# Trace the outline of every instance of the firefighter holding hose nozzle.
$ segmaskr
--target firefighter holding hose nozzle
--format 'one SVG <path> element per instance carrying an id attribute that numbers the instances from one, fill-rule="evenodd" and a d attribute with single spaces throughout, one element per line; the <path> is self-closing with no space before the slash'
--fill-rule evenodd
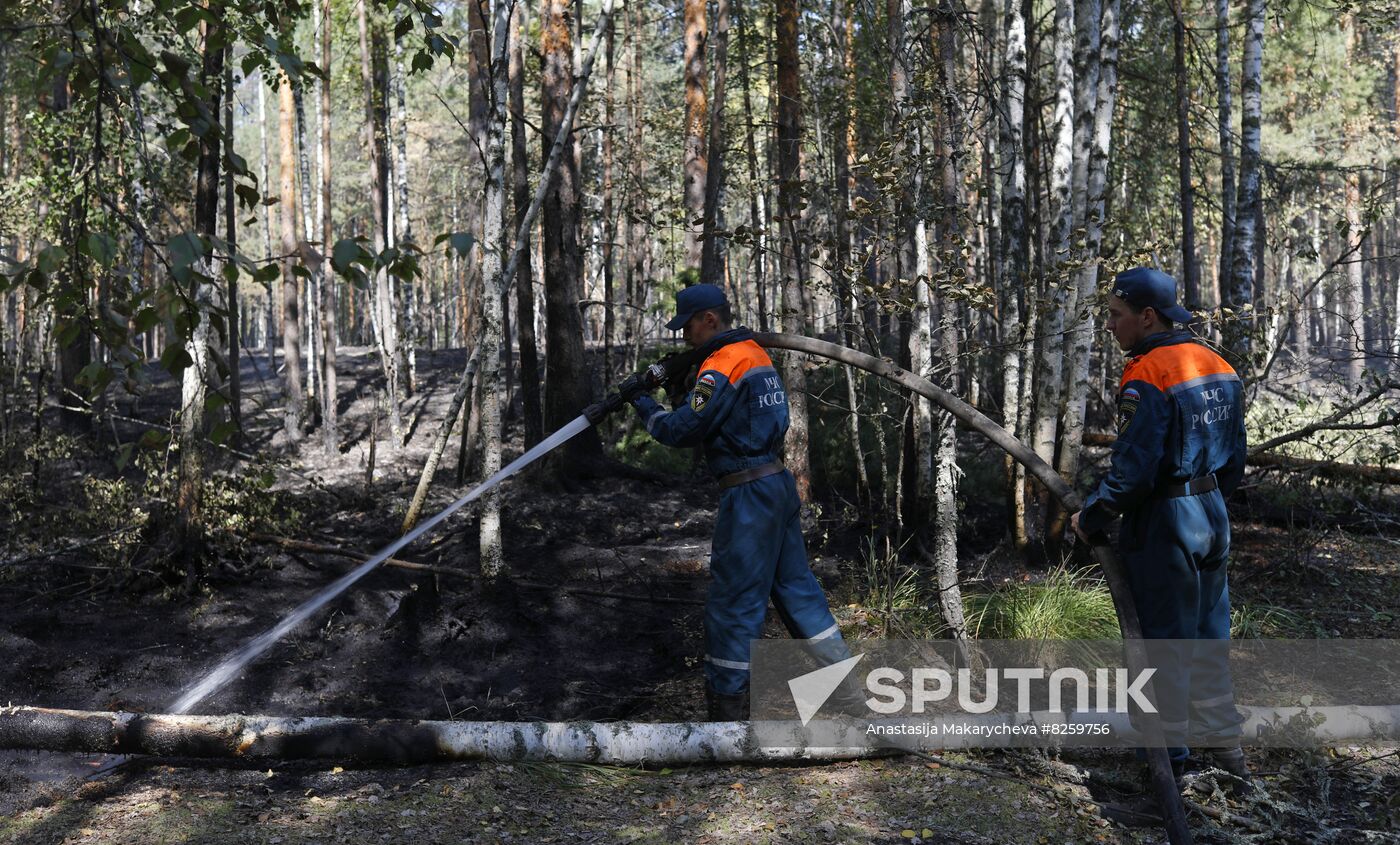
<path id="1" fill-rule="evenodd" d="M 614 395 L 585 411 L 594 422 L 626 402 L 635 408 L 651 437 L 672 448 L 702 446 L 707 465 L 722 489 L 711 552 L 711 582 L 704 615 L 707 715 L 712 722 L 747 719 L 751 641 L 760 638 L 770 596 L 786 628 L 825 666 L 851 656 L 819 583 L 809 567 L 800 522 L 800 502 L 793 477 L 778 457 L 790 422 L 785 387 L 770 358 L 746 327 L 733 328 L 731 309 L 723 290 L 712 284 L 697 284 L 677 292 L 675 317 L 666 324 L 671 331 L 680 330 L 692 352 L 660 362 L 624 381 Z M 673 411 L 666 411 L 649 393 L 698 360 L 695 385 Z M 848 691 L 836 701 L 847 707 L 854 696 Z"/>
<path id="2" fill-rule="evenodd" d="M 1118 391 L 1117 436 L 1108 473 L 1070 520 L 1075 533 L 1088 540 L 1121 514 L 1120 549 L 1145 640 L 1208 641 L 1178 655 L 1175 647 L 1159 649 L 1158 704 L 1175 775 L 1180 779 L 1188 757 L 1187 736 L 1206 737 L 1215 765 L 1247 782 L 1250 774 L 1239 744 L 1242 719 L 1234 703 L 1228 656 L 1230 609 L 1227 568 L 1231 532 L 1224 500 L 1242 481 L 1247 453 L 1241 380 L 1229 364 L 1184 329 L 1193 315 L 1176 303 L 1176 280 L 1155 268 L 1139 267 L 1117 274 L 1109 300 L 1107 328 L 1128 357 Z"/>

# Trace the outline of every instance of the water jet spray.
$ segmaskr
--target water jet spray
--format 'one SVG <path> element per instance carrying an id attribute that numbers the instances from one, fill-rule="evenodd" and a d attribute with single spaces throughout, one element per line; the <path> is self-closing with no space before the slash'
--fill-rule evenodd
<path id="1" fill-rule="evenodd" d="M 242 669 L 273 646 L 289 632 L 412 542 L 439 524 L 462 507 L 474 501 L 544 455 L 552 451 L 597 421 L 584 414 L 564 426 L 442 510 L 422 522 L 350 572 L 340 578 L 303 603 L 275 625 L 257 636 L 232 653 L 199 681 L 182 693 L 169 712 L 174 715 L 186 714 L 206 698 L 232 681 Z M 611 404 L 612 396 L 597 405 Z"/>

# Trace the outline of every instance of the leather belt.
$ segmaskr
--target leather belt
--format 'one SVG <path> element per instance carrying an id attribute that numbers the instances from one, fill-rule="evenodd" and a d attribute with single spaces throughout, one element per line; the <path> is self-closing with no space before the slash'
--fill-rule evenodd
<path id="1" fill-rule="evenodd" d="M 1166 495 L 1170 498 L 1193 496 L 1209 492 L 1218 489 L 1218 482 L 1215 474 L 1209 474 L 1181 484 L 1170 485 L 1166 487 Z"/>
<path id="2" fill-rule="evenodd" d="M 785 465 L 780 461 L 773 462 L 756 467 L 723 476 L 718 481 L 721 487 L 726 489 L 779 473 L 785 471 Z"/>

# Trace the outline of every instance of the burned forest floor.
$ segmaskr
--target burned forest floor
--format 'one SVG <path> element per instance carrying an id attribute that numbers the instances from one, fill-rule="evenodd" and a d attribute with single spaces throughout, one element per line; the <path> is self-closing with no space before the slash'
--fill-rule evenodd
<path id="1" fill-rule="evenodd" d="M 408 503 L 465 361 L 462 351 L 420 352 L 418 390 L 402 407 L 406 444 L 396 448 L 374 395 L 378 369 L 369 349 L 341 350 L 340 441 L 329 451 L 317 433 L 291 444 L 282 430 L 277 380 L 262 356 L 243 362 L 244 436 L 210 460 L 203 579 L 192 590 L 180 576 L 181 552 L 163 541 L 172 508 L 175 459 L 149 424 L 169 424 L 179 396 L 172 381 L 155 378 L 139 400 L 114 399 L 84 425 L 60 421 L 58 410 L 24 411 L 13 393 L 5 410 L 0 499 L 0 703 L 89 710 L 167 712 L 180 693 L 225 656 L 398 536 Z M 588 765 L 479 763 L 410 768 L 364 768 L 347 761 L 289 762 L 257 767 L 241 762 L 140 759 L 93 779 L 100 756 L 0 750 L 0 843 L 593 843 L 1067 843 L 1163 841 L 1159 828 L 1115 811 L 1142 799 L 1131 752 L 966 752 L 829 764 L 624 769 Z M 561 477 L 537 466 L 501 488 L 506 577 L 490 585 L 479 578 L 478 516 L 472 505 L 395 556 L 430 569 L 380 568 L 298 628 L 193 712 L 418 719 L 691 721 L 704 719 L 702 613 L 718 487 L 693 471 L 689 455 L 639 460 L 635 451 L 611 457 L 586 477 Z M 1336 492 L 1337 520 L 1323 516 L 1276 478 L 1253 475 L 1235 524 L 1231 591 L 1243 634 L 1253 636 L 1387 638 L 1400 635 L 1400 511 L 1372 495 L 1359 504 Z M 1197 842 L 1400 842 L 1400 760 L 1391 749 L 1348 747 L 1301 752 L 1261 751 L 1251 758 L 1262 788 L 1252 797 L 1231 797 L 1224 779 L 1205 769 L 1187 775 Z M 871 611 L 872 529 L 835 496 L 823 498 L 808 535 L 809 556 L 848 638 L 883 634 Z M 999 540 L 1004 519 L 990 500 L 965 506 L 960 555 L 969 591 L 1044 579 Z M 445 507 L 481 476 L 468 455 L 466 488 L 454 485 L 459 441 L 455 434 L 423 513 Z M 520 425 L 514 423 L 506 457 L 520 453 Z M 608 437 L 633 442 L 619 417 Z M 774 615 L 765 634 L 785 635 Z"/>

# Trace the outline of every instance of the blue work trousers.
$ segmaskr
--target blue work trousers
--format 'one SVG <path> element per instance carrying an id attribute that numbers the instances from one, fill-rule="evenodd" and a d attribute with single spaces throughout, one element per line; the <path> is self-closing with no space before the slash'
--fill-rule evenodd
<path id="1" fill-rule="evenodd" d="M 713 539 L 710 587 L 705 611 L 706 679 L 712 689 L 723 694 L 743 694 L 749 687 L 750 642 L 761 638 L 769 597 L 792 637 L 805 640 L 824 666 L 850 656 L 822 589 L 808 563 L 800 523 L 800 503 L 792 475 L 785 471 L 726 489 L 721 498 Z"/>
<path id="2" fill-rule="evenodd" d="M 1230 545 L 1230 529 L 1223 496 L 1216 490 L 1202 494 L 1169 498 L 1155 497 L 1124 517 L 1119 540 L 1126 574 L 1137 608 L 1144 639 L 1202 640 L 1193 651 L 1182 649 L 1149 650 L 1158 669 L 1153 679 L 1163 729 L 1173 760 L 1187 757 L 1186 736 L 1211 737 L 1211 745 L 1227 745 L 1240 739 L 1242 717 L 1235 708 L 1227 647 L 1230 629 L 1230 607 L 1226 564 Z"/>

